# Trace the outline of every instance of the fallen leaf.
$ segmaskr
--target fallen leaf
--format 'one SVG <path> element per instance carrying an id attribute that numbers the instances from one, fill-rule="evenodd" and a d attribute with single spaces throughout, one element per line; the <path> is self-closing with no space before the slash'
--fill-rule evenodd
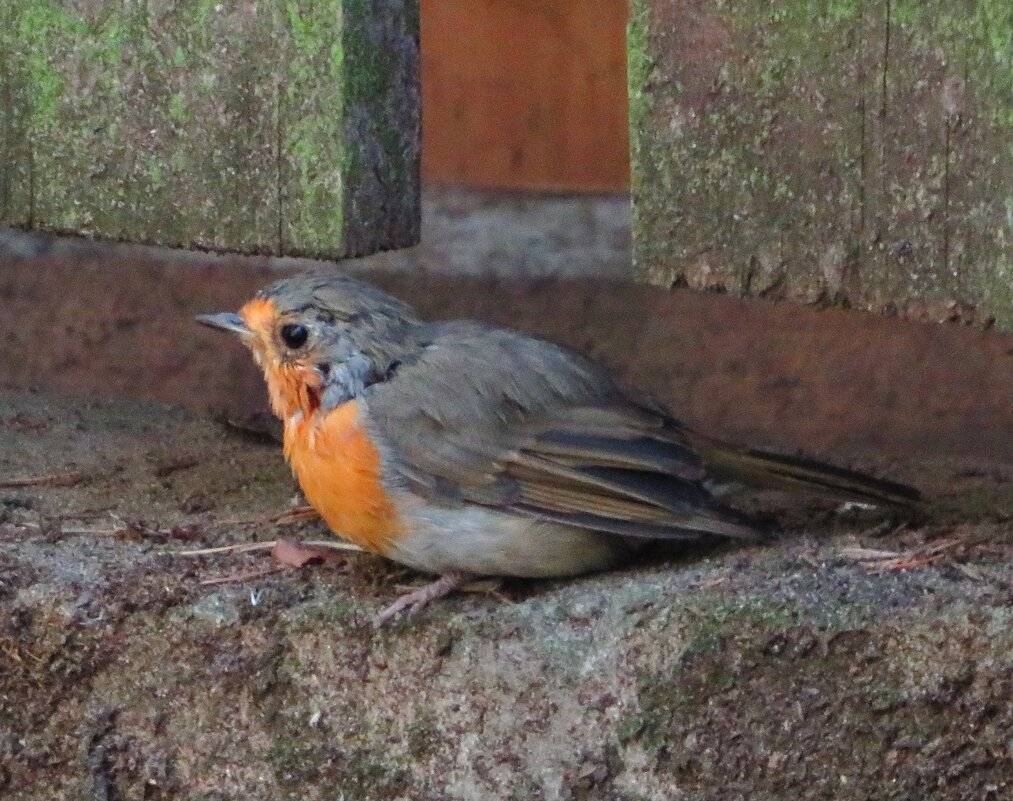
<path id="1" fill-rule="evenodd" d="M 285 539 L 278 539 L 271 551 L 271 555 L 276 561 L 289 566 L 299 568 L 311 563 L 344 564 L 346 560 L 333 549 L 316 545 L 307 544 Z"/>

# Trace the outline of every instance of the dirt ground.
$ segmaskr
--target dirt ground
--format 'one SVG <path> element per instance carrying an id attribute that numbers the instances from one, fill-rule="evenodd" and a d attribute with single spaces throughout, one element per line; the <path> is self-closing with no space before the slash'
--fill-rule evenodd
<path id="1" fill-rule="evenodd" d="M 758 505 L 784 521 L 785 537 L 769 546 L 655 555 L 628 570 L 574 581 L 508 584 L 508 602 L 483 594 L 454 598 L 417 621 L 374 633 L 365 622 L 408 576 L 374 559 L 352 557 L 338 566 L 280 570 L 261 554 L 171 559 L 164 552 L 288 536 L 325 537 L 319 526 L 281 527 L 269 518 L 289 505 L 295 491 L 275 442 L 226 424 L 265 410 L 262 382 L 240 345 L 192 323 L 195 312 L 232 309 L 279 273 L 248 262 L 190 259 L 184 264 L 90 250 L 73 255 L 0 258 L 0 795 L 16 799 L 439 799 L 1003 798 L 1013 791 L 1013 625 L 1013 335 L 583 279 L 524 280 L 373 271 L 369 277 L 432 317 L 478 317 L 539 333 L 593 355 L 703 431 L 737 441 L 793 449 L 916 484 L 929 500 L 917 520 L 842 517 L 827 506 L 764 498 Z"/>

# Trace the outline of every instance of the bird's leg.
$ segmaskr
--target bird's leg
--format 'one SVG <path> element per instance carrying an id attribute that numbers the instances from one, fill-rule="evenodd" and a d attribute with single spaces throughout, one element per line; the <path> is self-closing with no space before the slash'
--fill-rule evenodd
<path id="1" fill-rule="evenodd" d="M 375 623 L 378 627 L 389 621 L 407 608 L 409 616 L 414 615 L 431 602 L 447 595 L 472 580 L 474 576 L 468 573 L 457 571 L 451 571 L 444 574 L 437 580 L 407 593 L 403 595 L 395 602 L 381 611 L 377 617 Z"/>

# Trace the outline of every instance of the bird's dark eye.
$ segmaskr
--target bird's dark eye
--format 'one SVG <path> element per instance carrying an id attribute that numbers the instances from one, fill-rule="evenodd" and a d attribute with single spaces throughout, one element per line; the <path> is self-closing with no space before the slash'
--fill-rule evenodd
<path id="1" fill-rule="evenodd" d="M 306 343 L 309 333 L 307 327 L 301 324 L 286 324 L 281 329 L 281 337 L 287 347 L 291 349 L 297 349 L 301 347 Z"/>

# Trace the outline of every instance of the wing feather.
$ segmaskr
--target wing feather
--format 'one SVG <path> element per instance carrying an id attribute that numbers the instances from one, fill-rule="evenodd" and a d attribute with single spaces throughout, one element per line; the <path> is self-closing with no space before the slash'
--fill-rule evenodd
<path id="1" fill-rule="evenodd" d="M 686 539 L 708 534 L 741 537 L 756 534 L 737 514 L 718 505 L 702 485 L 705 470 L 678 422 L 634 400 L 616 386 L 602 369 L 563 348 L 513 332 L 467 323 L 441 323 L 429 327 L 426 346 L 387 381 L 370 387 L 367 397 L 370 420 L 383 442 L 393 443 L 385 463 L 413 491 L 445 504 L 476 503 L 623 536 Z"/>

